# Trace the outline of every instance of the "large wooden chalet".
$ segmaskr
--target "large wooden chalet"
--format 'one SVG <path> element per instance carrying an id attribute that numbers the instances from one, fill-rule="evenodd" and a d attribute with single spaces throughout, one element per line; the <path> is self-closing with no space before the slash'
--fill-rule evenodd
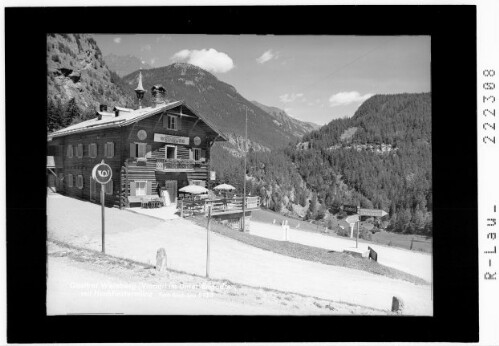
<path id="1" fill-rule="evenodd" d="M 94 119 L 79 123 L 49 134 L 48 153 L 55 177 L 51 175 L 57 191 L 68 196 L 98 202 L 100 201 L 100 185 L 91 178 L 92 168 L 103 160 L 113 168 L 113 180 L 105 186 L 106 195 L 105 199 L 106 205 L 123 208 L 140 201 L 141 196 L 155 195 L 159 183 L 166 201 L 175 202 L 178 196 L 178 189 L 191 184 L 206 185 L 210 176 L 209 172 L 210 150 L 215 141 L 226 141 L 225 137 L 203 116 L 195 113 L 182 101 L 169 101 L 164 99 L 165 89 L 157 84 L 152 89 L 155 104 L 148 108 L 131 109 L 116 107 L 110 113 L 102 106 Z M 144 93 L 140 74 L 138 87 L 136 91 L 140 102 Z"/>

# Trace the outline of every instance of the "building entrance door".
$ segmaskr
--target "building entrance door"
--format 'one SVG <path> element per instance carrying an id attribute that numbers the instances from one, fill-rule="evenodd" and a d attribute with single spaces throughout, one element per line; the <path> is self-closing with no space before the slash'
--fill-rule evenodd
<path id="1" fill-rule="evenodd" d="M 168 180 L 166 181 L 165 182 L 165 189 L 163 193 L 164 193 L 165 205 L 167 206 L 171 204 L 172 203 L 176 203 L 177 189 L 177 181 L 175 180 Z"/>

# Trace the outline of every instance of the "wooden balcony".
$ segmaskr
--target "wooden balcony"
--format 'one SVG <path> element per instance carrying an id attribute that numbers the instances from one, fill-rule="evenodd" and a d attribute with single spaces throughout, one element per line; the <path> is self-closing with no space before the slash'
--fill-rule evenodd
<path id="1" fill-rule="evenodd" d="M 203 171 L 207 171 L 207 163 L 203 162 L 186 159 L 154 159 L 156 163 L 156 171 L 167 172 L 186 172 Z"/>

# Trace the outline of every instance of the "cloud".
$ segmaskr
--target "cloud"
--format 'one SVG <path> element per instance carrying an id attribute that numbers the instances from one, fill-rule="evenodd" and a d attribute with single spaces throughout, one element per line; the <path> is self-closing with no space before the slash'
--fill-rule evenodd
<path id="1" fill-rule="evenodd" d="M 373 95 L 374 94 L 367 94 L 361 95 L 359 92 L 355 91 L 350 91 L 348 92 L 340 92 L 332 95 L 329 99 L 330 107 L 340 106 L 349 104 L 362 102 L 364 101 Z"/>
<path id="2" fill-rule="evenodd" d="M 278 59 L 278 53 L 271 52 L 273 51 L 271 50 L 267 50 L 258 58 L 256 60 L 259 64 L 263 64 L 273 59 Z"/>
<path id="3" fill-rule="evenodd" d="M 185 62 L 190 64 L 195 65 L 208 71 L 214 73 L 225 73 L 229 71 L 235 67 L 233 61 L 226 53 L 220 52 L 212 48 L 209 49 L 195 50 L 189 50 L 185 49 L 178 52 L 173 55 L 170 59 L 174 62 Z"/>
<path id="4" fill-rule="evenodd" d="M 303 100 L 304 98 L 304 94 L 302 93 L 292 93 L 290 94 L 284 94 L 279 96 L 280 101 L 284 103 L 289 103 L 299 99 Z"/>
<path id="5" fill-rule="evenodd" d="M 150 60 L 150 64 L 151 66 L 155 64 L 156 60 L 156 58 L 151 58 Z"/>
<path id="6" fill-rule="evenodd" d="M 117 44 L 120 44 L 122 39 L 121 37 L 117 37 L 112 40 Z"/>
<path id="7" fill-rule="evenodd" d="M 144 52 L 145 51 L 151 51 L 152 47 L 150 44 L 147 44 L 143 46 L 140 49 L 140 51 Z"/>

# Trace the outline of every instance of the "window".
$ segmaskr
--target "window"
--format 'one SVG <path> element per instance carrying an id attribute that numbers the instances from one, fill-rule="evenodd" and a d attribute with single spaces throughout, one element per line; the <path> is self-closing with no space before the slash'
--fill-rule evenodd
<path id="1" fill-rule="evenodd" d="M 78 158 L 82 158 L 83 156 L 83 143 L 82 145 L 81 143 L 77 145 L 77 156 Z"/>
<path id="2" fill-rule="evenodd" d="M 176 159 L 177 157 L 177 148 L 176 146 L 166 145 L 165 150 L 165 158 L 168 159 Z"/>
<path id="3" fill-rule="evenodd" d="M 197 148 L 194 148 L 194 159 L 195 161 L 199 161 L 201 158 L 201 149 Z"/>
<path id="4" fill-rule="evenodd" d="M 92 158 L 96 158 L 97 156 L 97 144 L 95 143 L 90 143 L 88 147 L 89 156 Z"/>
<path id="5" fill-rule="evenodd" d="M 146 187 L 146 181 L 135 181 L 135 195 L 138 196 L 143 196 L 147 194 Z"/>
<path id="6" fill-rule="evenodd" d="M 67 150 L 67 156 L 68 158 L 72 158 L 73 156 L 73 147 L 72 145 L 68 145 Z"/>
<path id="7" fill-rule="evenodd" d="M 68 174 L 68 187 L 73 187 L 73 176 L 72 174 Z"/>
<path id="8" fill-rule="evenodd" d="M 83 177 L 82 175 L 78 175 L 77 178 L 77 186 L 79 189 L 83 189 Z"/>
<path id="9" fill-rule="evenodd" d="M 105 186 L 105 193 L 109 195 L 112 195 L 113 193 L 113 180 L 110 180 Z"/>
<path id="10" fill-rule="evenodd" d="M 104 151 L 104 156 L 107 158 L 113 158 L 114 156 L 114 143 L 112 142 L 108 142 L 105 144 Z"/>
<path id="11" fill-rule="evenodd" d="M 167 115 L 163 117 L 163 127 L 168 129 L 171 130 L 178 130 L 178 124 L 179 118 L 176 116 L 171 115 Z"/>

